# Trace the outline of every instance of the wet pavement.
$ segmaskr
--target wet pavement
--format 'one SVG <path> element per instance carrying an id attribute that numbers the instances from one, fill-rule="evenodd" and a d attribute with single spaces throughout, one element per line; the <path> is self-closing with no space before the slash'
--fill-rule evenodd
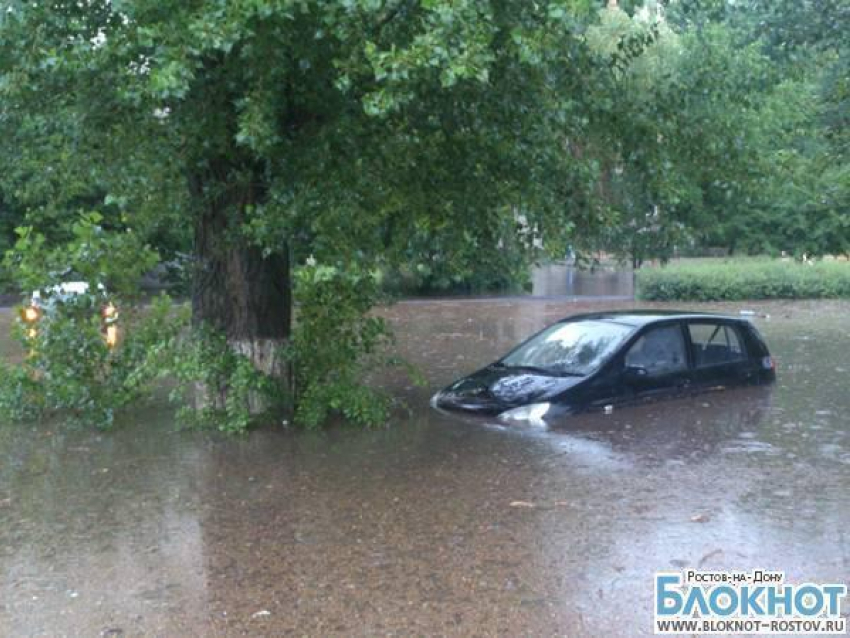
<path id="1" fill-rule="evenodd" d="M 772 388 L 738 390 L 572 418 L 540 430 L 449 418 L 428 408 L 428 397 L 438 388 L 488 362 L 540 327 L 575 311 L 635 307 L 631 302 L 450 301 L 399 304 L 385 311 L 397 328 L 400 350 L 425 372 L 430 387 L 415 389 L 393 375 L 385 385 L 411 407 L 386 429 L 365 431 L 336 427 L 313 434 L 269 428 L 238 439 L 205 432 L 175 431 L 169 410 L 155 405 L 137 411 L 122 427 L 106 433 L 53 426 L 0 426 L 0 636 L 433 635 L 628 636 L 650 634 L 654 571 L 686 567 L 783 570 L 792 582 L 848 582 L 850 572 L 850 302 L 798 302 L 687 306 L 701 310 L 754 309 L 771 317 L 755 319 L 778 362 L 778 383 Z"/>

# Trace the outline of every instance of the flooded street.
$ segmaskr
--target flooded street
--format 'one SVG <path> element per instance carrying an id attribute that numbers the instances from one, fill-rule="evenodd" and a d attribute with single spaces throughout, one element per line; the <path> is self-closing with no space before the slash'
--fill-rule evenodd
<path id="1" fill-rule="evenodd" d="M 156 405 L 138 410 L 126 425 L 109 432 L 0 424 L 0 636 L 432 635 L 632 636 L 652 633 L 653 574 L 660 569 L 782 569 L 791 582 L 848 582 L 850 569 L 850 302 L 781 302 L 742 304 L 678 304 L 686 308 L 737 313 L 744 307 L 770 316 L 754 319 L 778 363 L 778 381 L 773 388 L 742 389 L 568 419 L 544 429 L 506 427 L 444 416 L 427 407 L 433 391 L 489 362 L 539 328 L 575 311 L 670 306 L 622 301 L 486 300 L 402 302 L 384 312 L 396 328 L 401 353 L 425 372 L 428 388 L 414 388 L 393 376 L 385 385 L 411 407 L 386 429 L 363 431 L 338 427 L 310 434 L 269 428 L 242 438 L 174 429 L 171 411 Z"/>
<path id="2" fill-rule="evenodd" d="M 635 290 L 633 271 L 610 267 L 598 267 L 592 271 L 582 270 L 566 263 L 553 263 L 539 266 L 532 270 L 532 294 L 537 297 L 565 297 L 580 296 L 633 298 Z"/>

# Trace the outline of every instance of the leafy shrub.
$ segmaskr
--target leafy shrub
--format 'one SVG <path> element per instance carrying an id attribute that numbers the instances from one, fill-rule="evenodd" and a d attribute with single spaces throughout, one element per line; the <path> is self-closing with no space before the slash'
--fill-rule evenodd
<path id="1" fill-rule="evenodd" d="M 148 393 L 158 374 L 163 345 L 170 342 L 180 330 L 182 323 L 168 296 L 159 297 L 149 308 L 135 309 L 121 306 L 121 336 L 117 347 L 110 347 L 103 336 L 98 299 L 93 295 L 77 295 L 61 304 L 57 304 L 38 323 L 33 334 L 30 328 L 19 323 L 14 329 L 26 353 L 24 360 L 18 364 L 0 366 L 0 413 L 15 420 L 41 418 L 60 413 L 76 421 L 101 427 L 112 426 L 117 411 Z"/>
<path id="2" fill-rule="evenodd" d="M 100 225 L 103 216 L 96 212 L 81 213 L 70 225 L 71 240 L 64 244 L 49 246 L 45 236 L 30 227 L 16 228 L 18 239 L 13 249 L 6 253 L 4 262 L 21 290 L 28 291 L 45 288 L 69 280 L 86 281 L 92 290 L 96 290 L 98 285 L 103 285 L 113 294 L 130 299 L 136 294 L 140 277 L 158 262 L 158 254 L 150 247 L 144 244 L 135 233 L 128 231 L 106 231 Z"/>
<path id="3" fill-rule="evenodd" d="M 332 413 L 338 413 L 361 426 L 385 423 L 391 401 L 363 381 L 378 366 L 401 363 L 384 353 L 393 338 L 384 320 L 369 312 L 381 296 L 375 275 L 356 265 L 326 266 L 311 262 L 296 271 L 294 293 L 301 306 L 291 339 L 278 354 L 281 368 L 291 368 L 290 374 L 274 375 L 257 370 L 248 357 L 236 351 L 224 336 L 206 328 L 188 330 L 189 308 L 176 308 L 165 294 L 146 307 L 138 303 L 135 293 L 140 274 L 156 261 L 156 255 L 129 233 L 105 232 L 99 227 L 100 215 L 84 214 L 72 224 L 72 238 L 69 243 L 49 248 L 44 237 L 29 228 L 20 229 L 18 243 L 6 258 L 23 290 L 41 289 L 44 312 L 34 325 L 19 321 L 14 329 L 27 355 L 19 365 L 0 365 L 0 413 L 17 421 L 58 414 L 102 427 L 113 424 L 117 411 L 150 392 L 154 383 L 164 377 L 176 382 L 170 398 L 183 404 L 177 415 L 185 422 L 217 427 L 224 432 L 243 432 L 260 419 L 294 411 L 295 423 L 315 428 Z M 105 340 L 102 308 L 107 299 L 119 308 L 122 337 L 114 347 Z M 89 293 L 64 295 L 53 287 L 69 280 L 87 281 Z M 105 282 L 109 285 L 108 298 L 98 287 Z"/>
<path id="4" fill-rule="evenodd" d="M 160 375 L 173 378 L 177 383 L 169 395 L 171 400 L 181 405 L 178 411 L 178 420 L 187 425 L 210 427 L 229 433 L 244 433 L 252 425 L 280 411 L 288 398 L 281 379 L 275 378 L 256 369 L 248 357 L 234 351 L 222 334 L 203 328 L 190 331 L 167 349 L 169 363 L 161 365 Z"/>
<path id="5" fill-rule="evenodd" d="M 372 273 L 355 265 L 336 267 L 311 263 L 299 269 L 295 277 L 295 294 L 300 304 L 293 335 L 285 356 L 293 363 L 297 422 L 307 427 L 316 427 L 332 413 L 340 413 L 350 421 L 363 425 L 376 425 L 386 422 L 390 400 L 364 383 L 368 371 L 376 367 L 402 364 L 385 354 L 385 347 L 392 342 L 392 336 L 385 320 L 369 313 L 380 297 L 378 282 Z"/>
<path id="6" fill-rule="evenodd" d="M 277 377 L 257 370 L 248 357 L 234 351 L 224 336 L 208 329 L 192 330 L 168 347 L 167 363 L 160 362 L 160 374 L 177 380 L 170 398 L 182 405 L 177 415 L 184 423 L 215 428 L 232 433 L 242 433 L 254 424 L 291 415 L 296 425 L 314 429 L 332 414 L 340 414 L 353 423 L 370 426 L 386 423 L 391 400 L 366 384 L 365 380 L 371 370 L 386 365 L 404 365 L 401 361 L 387 355 L 385 349 L 393 340 L 385 320 L 369 313 L 381 295 L 376 278 L 370 271 L 353 265 L 343 266 L 318 265 L 311 262 L 295 272 L 295 293 L 299 309 L 292 336 L 279 355 L 287 370 Z M 408 371 L 415 379 L 416 373 L 408 367 Z"/>
<path id="7" fill-rule="evenodd" d="M 73 419 L 103 427 L 112 425 L 117 411 L 146 393 L 158 375 L 159 363 L 167 344 L 173 343 L 185 322 L 165 295 L 146 308 L 138 307 L 134 294 L 139 275 L 156 260 L 156 254 L 138 241 L 132 233 L 103 231 L 99 225 L 100 217 L 96 212 L 80 216 L 71 226 L 72 236 L 68 243 L 50 248 L 42 235 L 29 228 L 18 229 L 19 238 L 14 249 L 8 252 L 5 260 L 23 290 L 41 289 L 42 316 L 34 324 L 16 321 L 13 332 L 26 356 L 20 364 L 0 364 L 0 413 L 14 420 L 38 418 L 60 413 Z M 106 342 L 101 311 L 107 300 L 118 308 L 120 337 L 115 348 Z M 66 296 L 53 287 L 70 279 L 88 282 L 88 292 Z M 108 296 L 98 288 L 105 283 L 110 284 Z"/>
<path id="8" fill-rule="evenodd" d="M 494 263 L 483 257 L 478 264 L 453 271 L 444 263 L 420 263 L 383 269 L 378 272 L 378 279 L 382 291 L 392 295 L 476 294 L 498 292 L 517 292 L 530 289 L 530 269 L 528 263 L 507 263 L 507 258 L 501 263 Z"/>
<path id="9" fill-rule="evenodd" d="M 637 273 L 637 296 L 641 299 L 655 301 L 727 301 L 761 299 L 843 298 L 850 298 L 850 263 L 837 261 L 822 261 L 811 263 L 764 259 L 738 259 L 725 261 L 702 260 L 691 262 L 682 262 L 664 267 L 643 269 Z"/>

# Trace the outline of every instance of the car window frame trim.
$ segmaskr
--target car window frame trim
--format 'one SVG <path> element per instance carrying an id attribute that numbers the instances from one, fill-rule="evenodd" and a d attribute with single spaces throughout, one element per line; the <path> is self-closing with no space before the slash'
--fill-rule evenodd
<path id="1" fill-rule="evenodd" d="M 684 319 L 686 337 L 690 344 L 688 355 L 692 362 L 692 371 L 708 370 L 722 366 L 727 366 L 750 362 L 752 359 L 749 342 L 745 336 L 742 322 L 727 318 L 714 319 L 704 318 Z M 720 362 L 702 366 L 697 366 L 697 364 L 693 349 L 695 344 L 691 338 L 690 329 L 690 324 L 697 324 L 716 325 L 734 329 L 738 337 L 738 341 L 742 347 L 743 352 L 743 356 L 738 359 Z"/>

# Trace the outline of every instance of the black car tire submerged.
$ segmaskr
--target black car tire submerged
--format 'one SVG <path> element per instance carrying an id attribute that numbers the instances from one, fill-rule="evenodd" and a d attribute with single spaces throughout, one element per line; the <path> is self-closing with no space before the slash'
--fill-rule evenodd
<path id="1" fill-rule="evenodd" d="M 435 395 L 431 402 L 435 408 L 513 419 L 538 421 L 568 414 L 654 399 L 658 399 L 731 386 L 767 384 L 775 381 L 775 366 L 763 339 L 749 320 L 734 316 L 670 311 L 623 311 L 580 315 L 568 317 L 532 336 L 499 360 L 455 382 Z M 532 367 L 503 365 L 506 359 L 555 325 L 582 322 L 610 322 L 630 327 L 633 331 L 597 368 L 585 376 L 565 375 Z M 640 339 L 658 328 L 666 328 L 669 335 L 683 345 L 686 359 L 676 371 L 653 373 L 645 368 L 626 364 L 626 356 Z M 701 330 L 711 335 L 704 345 L 696 342 L 691 335 Z M 723 356 L 723 344 L 714 344 L 715 337 L 722 329 L 729 356 Z"/>

